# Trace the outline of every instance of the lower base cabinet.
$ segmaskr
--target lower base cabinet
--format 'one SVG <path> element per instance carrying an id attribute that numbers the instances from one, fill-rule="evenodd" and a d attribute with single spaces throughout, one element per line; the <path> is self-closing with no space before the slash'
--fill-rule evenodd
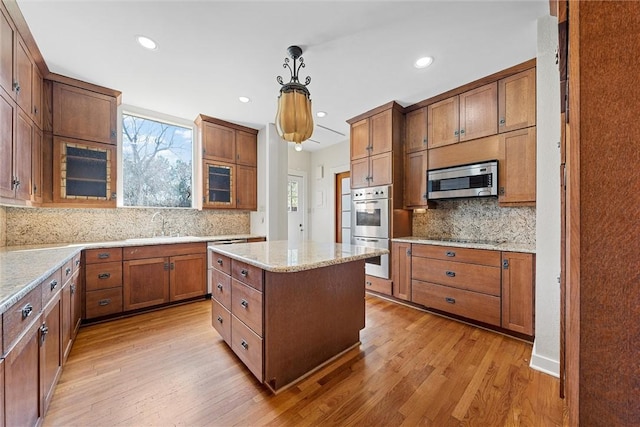
<path id="1" fill-rule="evenodd" d="M 369 275 L 365 275 L 365 290 L 372 291 L 388 295 L 392 295 L 392 281 L 388 279 L 385 279 Z"/>
<path id="2" fill-rule="evenodd" d="M 534 310 L 535 256 L 532 254 L 508 252 L 502 252 L 502 327 L 513 331 L 532 336 L 534 335 Z"/>
<path id="3" fill-rule="evenodd" d="M 53 395 L 55 387 L 62 370 L 63 356 L 62 349 L 62 327 L 63 307 L 60 291 L 58 294 L 51 299 L 44 308 L 42 322 L 40 329 L 40 353 L 41 351 L 40 366 L 41 378 L 43 390 L 43 401 L 44 405 L 43 414 L 48 407 Z"/>
<path id="4" fill-rule="evenodd" d="M 7 353 L 5 357 L 5 425 L 10 426 L 34 426 L 40 423 L 43 415 L 40 403 L 41 397 L 39 377 L 40 359 L 40 335 L 41 321 L 34 321 L 25 333 Z"/>

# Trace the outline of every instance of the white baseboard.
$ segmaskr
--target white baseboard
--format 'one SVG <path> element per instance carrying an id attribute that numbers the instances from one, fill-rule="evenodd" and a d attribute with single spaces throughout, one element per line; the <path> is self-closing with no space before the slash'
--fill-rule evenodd
<path id="1" fill-rule="evenodd" d="M 534 341 L 530 364 L 530 368 L 537 370 L 553 376 L 559 379 L 559 361 L 537 354 L 536 349 L 536 344 Z"/>

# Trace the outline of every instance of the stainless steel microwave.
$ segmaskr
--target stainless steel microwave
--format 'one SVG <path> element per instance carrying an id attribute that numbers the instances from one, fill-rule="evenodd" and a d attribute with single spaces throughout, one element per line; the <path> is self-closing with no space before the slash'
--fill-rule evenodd
<path id="1" fill-rule="evenodd" d="M 435 200 L 441 199 L 479 197 L 498 196 L 498 161 L 489 161 L 489 162 L 445 168 L 436 170 L 429 170 L 427 176 L 428 199 Z"/>

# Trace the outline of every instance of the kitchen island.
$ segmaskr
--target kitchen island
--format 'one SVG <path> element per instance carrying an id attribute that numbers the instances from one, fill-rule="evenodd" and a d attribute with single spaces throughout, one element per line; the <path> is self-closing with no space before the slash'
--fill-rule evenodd
<path id="1" fill-rule="evenodd" d="M 284 241 L 209 246 L 209 278 L 212 289 L 212 325 L 258 380 L 275 393 L 359 344 L 359 331 L 365 327 L 365 302 L 364 297 L 365 259 L 387 254 L 388 250 L 332 243 L 306 241 L 295 244 Z"/>

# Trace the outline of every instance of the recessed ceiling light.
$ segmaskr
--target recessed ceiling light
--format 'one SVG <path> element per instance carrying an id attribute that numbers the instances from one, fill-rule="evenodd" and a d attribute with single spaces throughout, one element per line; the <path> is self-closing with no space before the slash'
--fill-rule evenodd
<path id="1" fill-rule="evenodd" d="M 143 47 L 149 50 L 157 50 L 157 43 L 153 40 L 150 38 L 145 36 L 139 35 L 140 36 L 136 36 L 136 39 L 139 44 Z"/>
<path id="2" fill-rule="evenodd" d="M 246 103 L 250 102 L 250 98 L 249 98 L 245 96 L 241 96 L 238 98 L 240 102 L 245 103 Z"/>
<path id="3" fill-rule="evenodd" d="M 416 60 L 414 64 L 415 67 L 421 69 L 421 68 L 425 68 L 432 64 L 434 58 L 426 56 L 428 57 L 422 57 Z"/>
<path id="4" fill-rule="evenodd" d="M 316 113 L 317 117 L 324 117 L 328 114 L 324 111 L 319 111 Z"/>

